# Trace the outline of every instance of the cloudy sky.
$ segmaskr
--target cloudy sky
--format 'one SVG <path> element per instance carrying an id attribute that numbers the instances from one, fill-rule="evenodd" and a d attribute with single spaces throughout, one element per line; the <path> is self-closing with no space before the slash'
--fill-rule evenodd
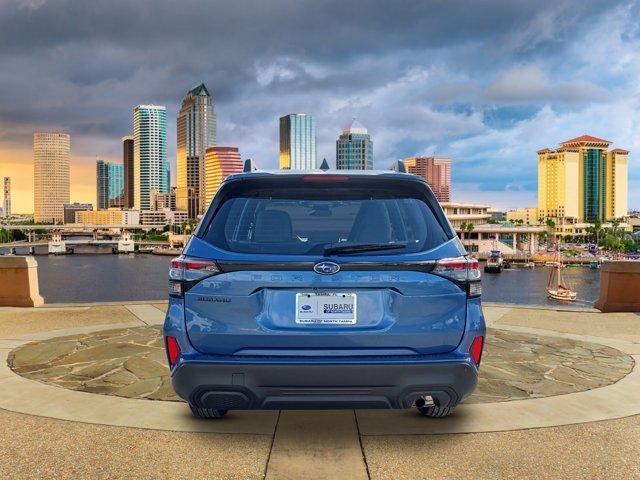
<path id="1" fill-rule="evenodd" d="M 256 159 L 261 167 L 277 167 L 277 117 L 290 112 L 311 113 L 317 120 L 319 157 L 335 163 L 335 138 L 353 116 L 368 127 L 374 142 L 374 165 L 385 169 L 395 159 L 422 154 L 449 155 L 453 160 L 454 200 L 485 202 L 504 209 L 536 204 L 536 150 L 585 133 L 613 140 L 615 146 L 630 149 L 630 207 L 640 209 L 640 10 L 639 2 L 542 0 L 456 1 L 239 0 L 229 1 L 193 0 L 168 1 L 156 0 L 0 0 L 0 175 L 13 177 L 14 211 L 32 212 L 32 133 L 41 130 L 66 130 L 72 134 L 72 201 L 95 201 L 95 158 L 121 162 L 120 137 L 130 132 L 132 106 L 150 103 L 168 106 L 168 156 L 175 167 L 175 115 L 185 91 L 203 81 L 214 97 L 218 119 L 218 144 L 239 146 L 243 157 Z"/>

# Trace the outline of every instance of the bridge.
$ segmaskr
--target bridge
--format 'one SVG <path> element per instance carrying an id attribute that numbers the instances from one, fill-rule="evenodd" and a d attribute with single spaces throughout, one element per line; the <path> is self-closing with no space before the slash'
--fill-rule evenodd
<path id="1" fill-rule="evenodd" d="M 72 224 L 63 224 L 59 225 L 43 224 L 0 224 L 0 228 L 7 230 L 44 230 L 51 231 L 55 230 L 66 231 L 76 231 L 92 232 L 95 230 L 143 230 L 145 231 L 156 230 L 160 227 L 156 225 L 146 225 L 138 224 L 134 225 L 126 224 L 85 224 L 76 223 Z"/>

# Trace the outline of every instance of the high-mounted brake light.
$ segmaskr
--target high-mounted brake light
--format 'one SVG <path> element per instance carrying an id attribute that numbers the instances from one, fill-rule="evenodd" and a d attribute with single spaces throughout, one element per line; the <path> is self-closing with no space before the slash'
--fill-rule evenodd
<path id="1" fill-rule="evenodd" d="M 169 275 L 169 295 L 176 297 L 182 297 L 189 288 L 200 280 L 220 272 L 220 268 L 214 260 L 201 259 L 181 256 L 172 260 Z"/>
<path id="2" fill-rule="evenodd" d="M 302 177 L 302 181 L 308 183 L 338 183 L 347 182 L 349 179 L 349 177 L 344 175 L 331 175 L 319 174 L 317 175 L 307 175 Z"/>
<path id="3" fill-rule="evenodd" d="M 481 359 L 483 348 L 484 340 L 484 336 L 478 336 L 474 338 L 474 339 L 470 347 L 470 354 L 472 359 L 477 366 L 479 366 Z"/>
<path id="4" fill-rule="evenodd" d="M 174 366 L 177 362 L 179 358 L 181 351 L 178 343 L 175 337 L 167 336 L 165 340 L 166 350 L 169 363 L 170 367 Z"/>

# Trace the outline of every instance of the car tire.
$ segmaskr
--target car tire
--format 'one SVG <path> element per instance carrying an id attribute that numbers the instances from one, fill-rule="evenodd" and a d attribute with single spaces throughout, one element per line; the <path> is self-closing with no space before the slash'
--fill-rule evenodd
<path id="1" fill-rule="evenodd" d="M 223 417 L 227 414 L 228 410 L 220 410 L 214 409 L 200 408 L 196 406 L 189 404 L 190 408 L 194 416 L 198 418 L 205 419 L 219 419 Z"/>
<path id="2" fill-rule="evenodd" d="M 455 407 L 441 407 L 434 405 L 426 406 L 416 407 L 417 409 L 423 416 L 433 418 L 439 418 L 448 416 L 454 411 Z"/>

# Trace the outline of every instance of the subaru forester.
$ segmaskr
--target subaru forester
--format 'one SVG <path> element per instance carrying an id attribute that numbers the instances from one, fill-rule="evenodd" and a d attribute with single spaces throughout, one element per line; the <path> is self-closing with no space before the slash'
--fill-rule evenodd
<path id="1" fill-rule="evenodd" d="M 223 182 L 180 257 L 171 261 L 168 310 L 164 327 L 165 343 L 174 389 L 198 418 L 220 418 L 230 410 L 257 409 L 416 408 L 427 417 L 446 416 L 475 389 L 485 336 L 478 262 L 467 254 L 427 183 L 417 176 L 405 173 L 400 161 L 395 171 L 251 171 L 231 175 Z"/>

